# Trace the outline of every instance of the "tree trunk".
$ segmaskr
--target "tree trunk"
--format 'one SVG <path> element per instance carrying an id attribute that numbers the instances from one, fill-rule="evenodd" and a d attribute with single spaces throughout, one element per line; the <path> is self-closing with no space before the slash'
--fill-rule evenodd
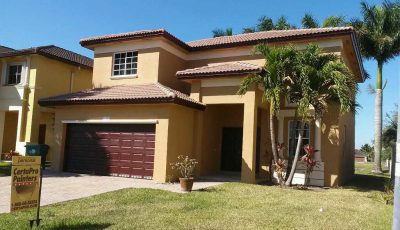
<path id="1" fill-rule="evenodd" d="M 390 171 L 391 175 L 391 182 L 394 183 L 395 176 L 396 160 L 396 143 L 394 143 L 392 144 L 392 148 L 391 165 L 391 173 Z"/>
<path id="2" fill-rule="evenodd" d="M 381 159 L 382 143 L 382 103 L 383 99 L 382 94 L 383 96 L 382 87 L 382 68 L 383 64 L 379 62 L 378 63 L 378 70 L 376 82 L 375 115 L 375 126 L 374 147 L 374 152 L 375 156 L 374 163 L 374 168 L 373 172 L 376 173 L 382 173 Z"/>
<path id="3" fill-rule="evenodd" d="M 295 139 L 296 135 L 296 131 L 298 128 L 298 117 L 297 108 L 295 111 L 294 121 L 293 119 L 294 126 L 291 131 L 290 136 L 290 143 L 288 143 L 288 150 L 291 150 L 290 152 L 288 151 L 288 161 L 286 175 L 285 180 L 287 181 L 290 174 L 293 162 L 293 157 L 290 157 L 295 155 L 294 148 L 296 144 Z M 290 127 L 290 122 L 289 125 Z"/>
<path id="4" fill-rule="evenodd" d="M 275 117 L 271 108 L 270 113 L 270 134 L 271 144 L 273 156 L 275 163 L 278 161 L 277 145 L 276 141 L 275 130 Z"/>
<path id="5" fill-rule="evenodd" d="M 298 140 L 296 148 L 295 156 L 294 157 L 292 166 L 289 177 L 288 178 L 286 181 L 285 185 L 287 186 L 291 186 L 297 166 L 297 165 L 299 158 L 302 146 L 303 130 L 303 122 L 300 122 L 300 127 L 298 136 Z"/>

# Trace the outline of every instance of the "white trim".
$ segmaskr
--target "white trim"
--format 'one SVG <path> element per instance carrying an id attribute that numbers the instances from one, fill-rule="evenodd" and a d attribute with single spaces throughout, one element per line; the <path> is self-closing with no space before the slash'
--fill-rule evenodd
<path id="1" fill-rule="evenodd" d="M 21 61 L 17 61 L 19 62 L 9 62 L 11 63 L 3 62 L 2 78 L 1 83 L 2 86 L 23 86 L 27 84 L 27 62 Z M 9 67 L 12 66 L 19 66 L 17 65 L 21 65 L 21 76 L 20 83 L 16 84 L 7 84 L 8 80 Z M 29 61 L 30 63 L 30 58 Z"/>
<path id="2" fill-rule="evenodd" d="M 111 78 L 127 78 L 129 77 L 134 78 L 135 76 L 137 77 L 138 68 L 139 54 L 138 50 L 125 50 L 127 51 L 114 52 L 112 58 L 112 69 Z M 115 69 L 114 70 L 115 64 L 115 58 L 116 54 L 123 54 L 123 52 L 126 56 L 125 57 L 125 67 L 124 71 L 126 72 L 127 69 L 126 66 L 127 65 L 126 58 L 128 58 L 127 55 L 127 53 L 131 53 L 129 52 L 136 53 L 136 68 L 133 69 L 136 69 L 136 73 L 134 74 L 115 75 L 114 73 Z M 134 56 L 130 57 L 133 58 Z M 121 69 L 117 70 L 120 71 Z M 129 63 L 132 64 L 134 63 Z M 134 68 L 129 68 L 132 69 Z"/>
<path id="3" fill-rule="evenodd" d="M 317 119 L 315 120 L 314 131 L 314 145 L 316 150 L 319 150 L 315 153 L 314 158 L 317 161 L 321 161 L 322 163 L 321 152 L 321 119 Z"/>
<path id="4" fill-rule="evenodd" d="M 71 124 L 69 123 L 76 124 L 158 124 L 158 120 L 154 119 L 111 119 L 107 117 L 106 117 L 102 119 L 79 120 L 62 120 L 62 123 L 67 124 Z"/>
<path id="5" fill-rule="evenodd" d="M 138 78 L 138 74 L 134 74 L 130 75 L 114 75 L 109 78 L 112 80 L 127 79 L 133 79 Z"/>

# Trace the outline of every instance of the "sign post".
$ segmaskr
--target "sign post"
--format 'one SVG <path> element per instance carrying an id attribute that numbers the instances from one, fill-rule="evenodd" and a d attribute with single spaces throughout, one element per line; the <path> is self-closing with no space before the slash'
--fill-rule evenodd
<path id="1" fill-rule="evenodd" d="M 40 211 L 40 197 L 42 181 L 41 164 L 41 156 L 15 156 L 12 158 L 11 191 L 11 199 L 10 210 L 11 212 L 33 208 L 37 208 L 36 219 L 34 220 L 30 220 L 30 225 L 32 228 L 34 221 L 38 227 L 40 223 L 39 213 Z"/>

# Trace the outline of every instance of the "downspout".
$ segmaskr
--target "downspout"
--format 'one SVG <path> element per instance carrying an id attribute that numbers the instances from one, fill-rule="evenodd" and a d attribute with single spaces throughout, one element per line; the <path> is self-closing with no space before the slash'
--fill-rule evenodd
<path id="1" fill-rule="evenodd" d="M 27 59 L 26 72 L 25 81 L 23 87 L 22 107 L 21 110 L 21 126 L 19 127 L 20 129 L 19 142 L 24 142 L 25 140 L 26 130 L 26 126 L 28 99 L 30 92 L 30 87 L 29 82 L 30 84 L 31 56 L 28 56 Z"/>
<path id="2" fill-rule="evenodd" d="M 73 92 L 74 80 L 75 76 L 75 72 L 73 71 L 71 71 L 70 80 L 70 86 L 69 93 L 72 93 Z"/>

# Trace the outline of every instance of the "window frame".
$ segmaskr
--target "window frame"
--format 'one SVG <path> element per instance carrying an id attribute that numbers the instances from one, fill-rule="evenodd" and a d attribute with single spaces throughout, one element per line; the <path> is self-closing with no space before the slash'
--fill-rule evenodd
<path id="1" fill-rule="evenodd" d="M 111 77 L 112 79 L 129 78 L 136 78 L 138 74 L 137 75 L 138 67 L 138 51 L 136 50 L 131 50 L 129 51 L 125 51 L 117 52 L 113 53 L 112 66 L 112 70 Z M 116 59 L 116 55 L 118 55 L 119 54 L 125 54 L 125 66 L 124 70 L 125 74 L 119 75 L 115 75 L 115 71 L 120 71 L 120 68 L 119 70 L 115 70 L 115 66 L 118 65 L 115 63 Z M 136 68 L 130 68 L 131 70 L 136 69 L 136 73 L 132 74 L 126 74 L 127 69 L 126 66 L 127 64 L 126 59 L 128 58 L 127 54 L 131 52 L 134 53 L 136 53 L 136 56 L 131 56 L 133 57 L 131 58 L 136 57 L 136 64 Z M 133 62 L 129 64 L 134 64 L 135 62 Z"/>
<path id="2" fill-rule="evenodd" d="M 289 119 L 287 122 L 287 156 L 290 157 L 291 155 L 290 143 L 291 137 L 291 123 L 294 122 L 294 119 Z M 303 136 L 303 141 L 302 143 L 304 147 L 304 140 L 307 139 L 308 139 L 308 144 L 313 145 L 314 140 L 313 139 L 313 131 L 312 124 L 314 124 L 310 121 L 303 121 L 303 123 L 308 123 L 308 137 Z M 295 143 L 294 148 L 298 147 L 297 146 L 297 132 L 295 138 Z M 303 151 L 304 151 L 302 148 L 300 155 L 301 156 L 305 155 L 303 153 Z M 301 160 L 300 158 L 299 161 Z M 299 120 L 298 122 L 300 122 Z"/>
<path id="3" fill-rule="evenodd" d="M 26 63 L 24 62 L 11 62 L 13 63 L 8 63 L 5 65 L 4 65 L 6 69 L 5 68 L 3 80 L 2 83 L 3 86 L 16 86 L 24 84 L 26 73 Z M 11 84 L 7 83 L 9 82 L 10 66 L 11 68 L 13 66 L 21 66 L 21 72 L 20 81 L 19 83 Z"/>

